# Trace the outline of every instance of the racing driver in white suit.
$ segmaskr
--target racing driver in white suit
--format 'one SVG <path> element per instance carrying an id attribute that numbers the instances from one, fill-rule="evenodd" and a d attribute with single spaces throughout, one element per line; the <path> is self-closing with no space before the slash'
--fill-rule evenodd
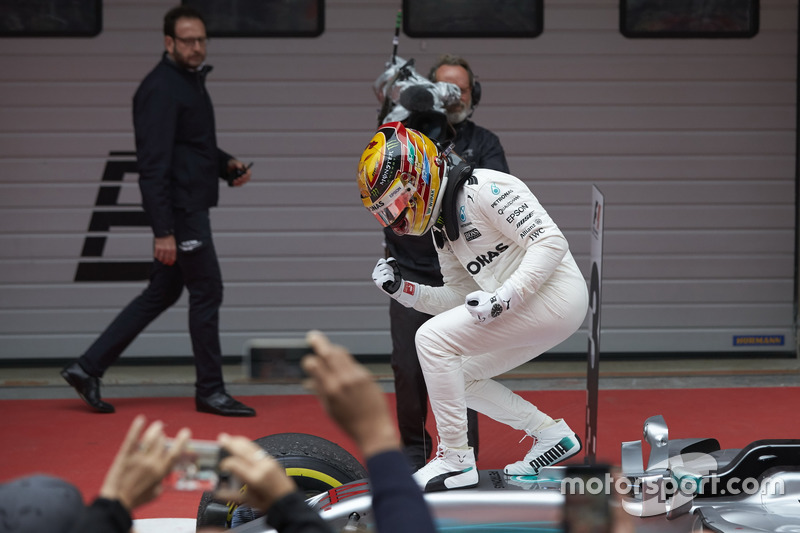
<path id="1" fill-rule="evenodd" d="M 403 305 L 435 316 L 418 330 L 415 341 L 439 435 L 437 455 L 413 476 L 425 491 L 465 488 L 477 485 L 479 477 L 472 450 L 467 444 L 467 406 L 534 438 L 534 444 L 523 459 L 505 466 L 505 475 L 537 475 L 542 467 L 552 465 L 578 453 L 582 443 L 562 418 L 555 420 L 492 378 L 534 358 L 565 340 L 581 326 L 588 308 L 588 293 L 585 281 L 571 254 L 565 237 L 527 186 L 515 176 L 487 169 L 473 169 L 447 150 L 442 150 L 422 134 L 395 122 L 381 125 L 361 157 L 357 174 L 362 201 L 369 211 L 398 234 L 421 235 L 431 230 L 437 246 L 444 286 L 433 287 L 402 280 L 392 258 L 379 260 L 372 274 L 376 285 Z"/>

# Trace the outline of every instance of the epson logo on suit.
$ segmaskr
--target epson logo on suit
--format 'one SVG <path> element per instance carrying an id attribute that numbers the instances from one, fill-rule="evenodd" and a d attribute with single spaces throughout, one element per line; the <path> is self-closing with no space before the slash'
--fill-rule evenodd
<path id="1" fill-rule="evenodd" d="M 529 208 L 527 202 L 521 205 L 508 215 L 506 219 L 508 223 L 512 223 L 516 217 L 523 213 Z"/>

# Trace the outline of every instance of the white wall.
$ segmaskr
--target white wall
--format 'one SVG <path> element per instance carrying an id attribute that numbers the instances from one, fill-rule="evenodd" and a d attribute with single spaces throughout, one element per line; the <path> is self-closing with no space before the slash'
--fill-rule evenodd
<path id="1" fill-rule="evenodd" d="M 545 3 L 544 33 L 537 39 L 400 39 L 400 56 L 415 59 L 421 73 L 444 51 L 466 55 L 484 88 L 475 120 L 496 132 L 505 146 L 511 170 L 528 183 L 565 232 L 581 268 L 588 270 L 591 183 L 598 184 L 606 199 L 602 351 L 627 352 L 754 350 L 732 347 L 733 335 L 785 335 L 786 345 L 777 349 L 793 352 L 794 196 L 797 3 L 791 0 L 761 0 L 761 31 L 753 39 L 625 39 L 619 32 L 616 0 L 563 0 Z M 251 337 L 299 334 L 312 327 L 325 330 L 359 354 L 388 354 L 388 301 L 372 284 L 369 273 L 382 252 L 380 229 L 360 204 L 354 178 L 357 159 L 374 129 L 378 104 L 370 87 L 389 57 L 398 0 L 328 0 L 325 34 L 315 39 L 214 39 L 209 48 L 209 90 L 215 103 L 221 146 L 245 161 L 254 161 L 254 181 L 244 189 L 223 189 L 212 221 L 226 285 L 222 319 L 224 353 L 240 354 L 243 341 Z M 111 152 L 133 150 L 130 102 L 138 82 L 157 63 L 162 48 L 161 19 L 174 2 L 162 0 L 105 0 L 103 33 L 93 39 L 0 39 L 0 359 L 71 357 L 80 354 L 126 302 L 143 288 L 143 282 L 74 282 L 104 169 Z M 185 297 L 131 345 L 128 355 L 189 355 Z M 111 228 L 102 261 L 140 261 L 150 256 L 150 236 L 146 228 Z M 118 203 L 111 211 L 137 211 L 136 174 L 127 174 Z M 585 352 L 585 329 L 554 351 Z"/>

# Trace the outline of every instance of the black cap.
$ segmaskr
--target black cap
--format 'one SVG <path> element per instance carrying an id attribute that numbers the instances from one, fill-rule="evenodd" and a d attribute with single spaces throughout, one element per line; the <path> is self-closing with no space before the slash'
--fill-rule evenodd
<path id="1" fill-rule="evenodd" d="M 43 532 L 66 533 L 77 523 L 84 509 L 83 499 L 78 489 L 73 485 L 61 479 L 44 475 L 33 475 L 0 484 L 0 531 L 7 533 L 39 533 Z"/>

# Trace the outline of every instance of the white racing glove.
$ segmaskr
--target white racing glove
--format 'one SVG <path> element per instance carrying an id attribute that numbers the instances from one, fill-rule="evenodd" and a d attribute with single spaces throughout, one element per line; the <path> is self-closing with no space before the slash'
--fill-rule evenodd
<path id="1" fill-rule="evenodd" d="M 399 268 L 395 259 L 391 258 L 378 260 L 372 274 L 372 278 L 378 288 L 396 300 L 405 307 L 413 307 L 419 297 L 419 284 L 414 282 L 403 280 Z"/>
<path id="2" fill-rule="evenodd" d="M 478 323 L 488 324 L 501 315 L 504 311 L 509 312 L 512 307 L 516 307 L 518 300 L 518 296 L 512 287 L 504 284 L 493 293 L 489 293 L 481 290 L 472 292 L 465 297 L 465 306 L 471 315 L 475 318 Z"/>

